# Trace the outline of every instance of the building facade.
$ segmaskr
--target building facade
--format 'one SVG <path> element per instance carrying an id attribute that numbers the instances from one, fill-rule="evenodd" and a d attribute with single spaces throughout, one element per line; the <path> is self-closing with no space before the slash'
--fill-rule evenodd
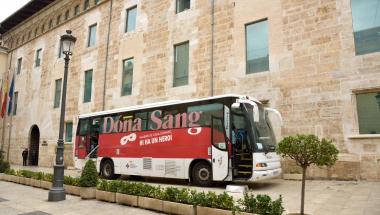
<path id="1" fill-rule="evenodd" d="M 2 147 L 9 155 L 10 162 L 21 164 L 21 151 L 29 147 L 31 154 L 29 161 L 32 165 L 53 166 L 58 133 L 60 97 L 64 65 L 60 50 L 59 38 L 69 28 L 77 39 L 70 64 L 67 91 L 65 145 L 65 165 L 73 166 L 72 145 L 79 114 L 147 103 L 177 99 L 197 98 L 230 93 L 250 95 L 279 110 L 283 114 L 284 123 L 279 132 L 281 137 L 302 133 L 310 133 L 333 139 L 340 152 L 338 164 L 331 168 L 310 168 L 309 176 L 315 178 L 380 180 L 380 34 L 380 11 L 377 0 L 160 0 L 67 0 L 53 1 L 34 0 L 1 23 L 1 31 L 4 43 L 8 50 L 8 70 L 1 76 L 3 80 L 15 78 L 15 111 L 1 122 Z M 293 166 L 284 161 L 285 172 L 293 172 Z"/>

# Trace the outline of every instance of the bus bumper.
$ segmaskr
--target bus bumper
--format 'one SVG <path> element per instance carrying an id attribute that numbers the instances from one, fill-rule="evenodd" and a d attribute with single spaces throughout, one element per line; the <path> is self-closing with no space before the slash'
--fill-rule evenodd
<path id="1" fill-rule="evenodd" d="M 266 170 L 258 171 L 257 170 L 253 171 L 252 177 L 251 177 L 250 181 L 258 181 L 266 179 L 274 178 L 280 176 L 282 172 L 282 170 L 281 168 L 277 168 L 277 169 Z"/>

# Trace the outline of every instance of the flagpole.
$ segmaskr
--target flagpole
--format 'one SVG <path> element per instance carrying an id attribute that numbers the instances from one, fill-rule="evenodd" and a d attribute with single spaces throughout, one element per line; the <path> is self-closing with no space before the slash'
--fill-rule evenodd
<path id="1" fill-rule="evenodd" d="M 10 106 L 10 120 L 9 127 L 8 132 L 9 130 L 8 136 L 8 140 L 7 157 L 7 161 L 9 161 L 10 147 L 11 133 L 13 125 L 12 126 L 13 115 L 13 111 L 12 111 L 14 107 L 14 93 L 15 85 L 16 79 L 15 81 L 15 76 L 14 71 L 12 77 L 13 86 L 11 86 L 11 88 L 13 87 L 12 94 L 12 98 L 9 94 L 10 98 L 9 102 L 11 103 Z M 9 89 L 9 93 L 11 90 L 12 89 Z M 9 115 L 9 111 L 8 109 L 8 113 Z"/>

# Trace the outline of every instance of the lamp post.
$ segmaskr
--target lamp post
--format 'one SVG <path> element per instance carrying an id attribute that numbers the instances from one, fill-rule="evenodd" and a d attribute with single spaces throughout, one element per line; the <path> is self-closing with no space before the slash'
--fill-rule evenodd
<path id="1" fill-rule="evenodd" d="M 64 57 L 65 62 L 64 71 L 63 83 L 62 94 L 61 107 L 60 118 L 59 131 L 59 135 L 57 143 L 56 155 L 56 159 L 54 167 L 53 185 L 51 189 L 49 190 L 48 201 L 60 201 L 65 200 L 66 196 L 63 186 L 64 174 L 64 163 L 63 159 L 64 145 L 63 135 L 64 127 L 65 112 L 66 94 L 67 83 L 68 67 L 69 63 L 73 50 L 76 39 L 75 37 L 71 35 L 71 30 L 67 30 L 65 35 L 61 35 L 60 43 Z"/>

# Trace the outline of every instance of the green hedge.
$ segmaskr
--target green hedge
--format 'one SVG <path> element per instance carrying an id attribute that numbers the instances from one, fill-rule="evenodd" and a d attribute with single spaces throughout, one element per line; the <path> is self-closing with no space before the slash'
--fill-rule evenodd
<path id="1" fill-rule="evenodd" d="M 154 198 L 166 201 L 176 202 L 185 204 L 222 209 L 226 210 L 239 211 L 267 215 L 281 215 L 284 211 L 281 194 L 278 199 L 273 200 L 267 195 L 254 195 L 249 193 L 245 193 L 243 198 L 235 202 L 232 197 L 225 192 L 218 194 L 214 192 L 200 192 L 186 188 L 167 187 L 165 188 L 160 187 L 138 182 L 132 182 L 117 180 L 113 180 L 109 181 L 105 180 L 100 180 L 97 184 L 97 189 L 100 190 L 144 197 Z M 4 173 L 12 175 L 17 175 L 30 178 L 34 178 L 39 180 L 52 181 L 53 175 L 48 173 L 36 172 L 25 170 L 16 171 L 12 169 L 9 169 Z M 75 178 L 68 176 L 64 176 L 64 185 L 80 186 L 81 181 L 84 178 Z"/>

